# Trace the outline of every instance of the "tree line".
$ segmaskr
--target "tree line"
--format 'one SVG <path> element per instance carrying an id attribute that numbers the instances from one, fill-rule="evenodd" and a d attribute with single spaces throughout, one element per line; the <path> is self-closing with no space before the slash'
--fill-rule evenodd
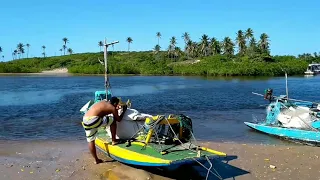
<path id="1" fill-rule="evenodd" d="M 203 34 L 198 41 L 191 39 L 189 32 L 181 33 L 181 40 L 184 42 L 182 47 L 177 46 L 178 37 L 171 36 L 168 47 L 163 49 L 160 45 L 160 40 L 162 36 L 161 32 L 156 32 L 155 37 L 159 41 L 151 50 L 140 52 L 131 52 L 130 49 L 134 39 L 130 37 L 125 38 L 128 44 L 128 51 L 114 51 L 114 46 L 108 51 L 109 55 L 109 72 L 113 74 L 127 74 L 190 75 L 225 76 L 256 76 L 260 75 L 273 76 L 282 75 L 285 68 L 289 75 L 298 74 L 303 74 L 308 64 L 312 62 L 320 62 L 320 58 L 318 53 L 307 53 L 296 56 L 270 56 L 270 42 L 269 37 L 265 32 L 255 37 L 252 28 L 244 30 L 238 30 L 236 38 L 233 40 L 228 36 L 220 40 L 214 37 Z M 99 63 L 98 59 L 103 59 L 102 47 L 104 45 L 102 41 L 98 41 L 99 53 L 90 53 L 74 54 L 69 52 L 69 56 L 45 57 L 47 56 L 26 59 L 16 60 L 5 63 L 0 63 L 0 72 L 37 72 L 54 68 L 67 67 L 70 73 L 100 74 L 104 73 L 103 66 Z M 63 43 L 61 51 L 61 56 L 63 51 L 65 56 L 66 45 L 69 39 L 63 37 Z M 28 51 L 29 46 L 26 46 Z M 23 55 L 22 51 L 19 52 Z"/>
<path id="2" fill-rule="evenodd" d="M 29 58 L 29 50 L 31 46 L 29 43 L 24 44 L 22 43 L 18 43 L 15 49 L 14 49 L 12 53 L 11 51 L 12 59 L 13 60 L 19 59 L 23 58 Z M 63 43 L 62 48 L 58 50 L 61 52 L 61 56 L 63 51 L 64 56 L 66 52 L 66 49 L 69 54 L 73 54 L 74 52 L 72 48 L 69 48 L 65 45 L 69 42 L 68 38 L 65 37 L 62 39 Z M 48 57 L 45 55 L 47 55 L 45 49 L 46 51 L 46 46 L 44 45 L 41 46 L 42 51 L 41 55 L 44 57 Z M 3 49 L 0 45 L 0 56 L 3 51 Z M 24 57 L 25 52 L 27 54 L 26 57 Z M 4 59 L 4 55 L 2 55 L 3 61 Z"/>

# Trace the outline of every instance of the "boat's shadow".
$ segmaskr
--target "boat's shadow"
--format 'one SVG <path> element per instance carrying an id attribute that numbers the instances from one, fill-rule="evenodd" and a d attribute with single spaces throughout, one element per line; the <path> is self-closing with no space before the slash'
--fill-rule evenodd
<path id="1" fill-rule="evenodd" d="M 208 171 L 203 167 L 196 162 L 193 164 L 183 165 L 179 167 L 180 168 L 174 170 L 159 168 L 152 167 L 148 167 L 132 166 L 133 167 L 141 169 L 157 175 L 173 179 L 179 179 L 184 180 L 189 179 L 187 180 L 193 179 L 197 180 L 206 179 L 206 178 Z M 251 173 L 249 172 L 234 166 L 233 166 L 227 163 L 232 160 L 237 159 L 237 156 L 229 156 L 225 157 L 221 157 L 211 160 L 212 166 L 213 164 L 211 171 L 215 174 L 209 173 L 208 180 L 225 179 L 236 179 L 236 177 L 247 174 Z M 210 167 L 210 164 L 207 162 L 203 164 L 203 165 L 208 168 Z"/>

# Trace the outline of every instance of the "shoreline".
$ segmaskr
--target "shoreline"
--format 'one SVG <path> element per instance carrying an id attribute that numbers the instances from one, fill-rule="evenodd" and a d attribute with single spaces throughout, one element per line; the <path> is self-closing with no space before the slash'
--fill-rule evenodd
<path id="1" fill-rule="evenodd" d="M 97 165 L 93 163 L 93 159 L 90 154 L 85 141 L 30 141 L 26 142 L 20 141 L 2 141 L 0 143 L 0 157 L 1 161 L 0 168 L 1 176 L 5 179 L 72 179 L 146 179 L 163 180 L 176 179 L 177 175 L 182 176 L 186 174 L 178 170 L 170 173 L 155 171 L 155 168 L 148 169 L 144 169 L 132 167 L 113 160 L 97 150 L 98 156 L 106 162 Z M 227 159 L 228 163 L 215 161 L 213 162 L 215 168 L 222 177 L 241 179 L 296 179 L 296 177 L 303 179 L 315 179 L 320 176 L 320 163 L 319 159 L 320 155 L 319 147 L 315 147 L 302 145 L 299 146 L 281 145 L 248 144 L 232 143 L 202 142 L 198 144 L 227 153 Z M 202 170 L 192 172 L 195 176 Z"/>
<path id="2" fill-rule="evenodd" d="M 279 78 L 283 78 L 283 76 L 215 76 L 197 75 L 193 75 L 173 74 L 108 74 L 109 77 L 124 76 L 148 76 L 153 77 L 151 76 L 158 77 L 195 77 L 211 79 L 254 79 L 262 79 Z M 41 71 L 43 72 L 35 73 L 0 73 L 0 76 L 14 76 L 33 75 L 37 75 L 42 76 L 40 75 L 53 76 L 103 76 L 106 74 L 94 74 L 74 73 L 65 72 L 49 71 Z M 288 77 L 310 77 L 303 74 L 299 75 L 292 75 Z M 316 75 L 311 76 L 316 78 Z"/>

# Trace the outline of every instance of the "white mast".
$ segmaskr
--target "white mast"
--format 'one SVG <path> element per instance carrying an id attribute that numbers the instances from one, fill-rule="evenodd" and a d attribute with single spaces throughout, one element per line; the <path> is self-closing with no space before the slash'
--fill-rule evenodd
<path id="1" fill-rule="evenodd" d="M 286 84 L 286 92 L 287 100 L 289 100 L 288 93 L 288 86 L 287 77 L 287 73 L 285 71 Z"/>
<path id="2" fill-rule="evenodd" d="M 108 89 L 110 85 L 108 80 L 108 76 L 107 73 L 108 75 L 107 60 L 107 52 L 108 46 L 118 43 L 119 43 L 119 41 L 115 41 L 111 43 L 107 44 L 107 41 L 105 37 L 104 48 L 104 58 L 105 74 L 105 83 L 106 95 L 106 99 L 108 100 L 107 96 L 108 92 Z"/>

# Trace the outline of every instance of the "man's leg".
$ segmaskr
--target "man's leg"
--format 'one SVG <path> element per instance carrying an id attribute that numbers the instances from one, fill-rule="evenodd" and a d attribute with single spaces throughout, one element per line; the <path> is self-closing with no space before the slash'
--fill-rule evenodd
<path id="1" fill-rule="evenodd" d="M 98 158 L 96 152 L 95 141 L 92 141 L 88 143 L 89 149 L 91 153 L 95 160 L 95 163 L 98 164 L 104 161 L 102 161 L 102 160 Z"/>
<path id="2" fill-rule="evenodd" d="M 111 125 L 110 126 L 111 133 L 112 137 L 112 145 L 115 145 L 116 143 L 116 132 L 117 126 L 116 121 L 113 121 Z"/>

